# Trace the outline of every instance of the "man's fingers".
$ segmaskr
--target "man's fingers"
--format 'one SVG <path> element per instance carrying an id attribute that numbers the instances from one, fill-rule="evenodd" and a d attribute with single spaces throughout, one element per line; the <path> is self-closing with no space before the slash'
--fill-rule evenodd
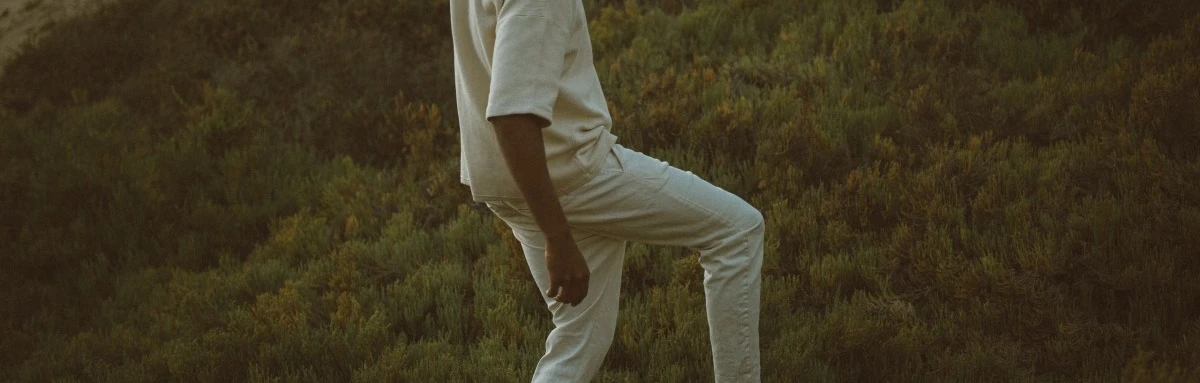
<path id="1" fill-rule="evenodd" d="M 585 270 L 583 273 L 559 279 L 552 276 L 550 279 L 550 286 L 546 293 L 548 297 L 554 298 L 557 302 L 573 305 L 581 303 L 588 293 L 588 289 L 590 274 Z"/>
<path id="2" fill-rule="evenodd" d="M 588 283 L 586 279 L 578 280 L 565 281 L 559 285 L 552 282 L 549 292 L 547 290 L 547 296 L 554 298 L 557 302 L 573 305 L 579 304 L 586 297 L 588 290 Z"/>
<path id="3" fill-rule="evenodd" d="M 587 293 L 586 286 L 582 287 L 584 288 L 579 289 L 575 295 L 576 297 L 574 301 L 574 304 L 578 304 L 582 302 L 586 297 Z"/>
<path id="4" fill-rule="evenodd" d="M 576 304 L 581 303 L 583 299 L 587 297 L 588 291 L 588 279 L 585 275 L 585 277 L 578 281 L 578 287 L 576 295 L 577 297 Z"/>
<path id="5" fill-rule="evenodd" d="M 569 304 L 573 306 L 579 303 L 580 300 L 577 286 L 572 286 L 565 290 L 561 301 L 565 303 Z"/>
<path id="6" fill-rule="evenodd" d="M 588 290 L 588 280 L 584 278 L 572 281 L 572 285 L 570 289 L 570 293 L 566 300 L 568 302 L 573 305 L 579 304 L 586 297 Z"/>

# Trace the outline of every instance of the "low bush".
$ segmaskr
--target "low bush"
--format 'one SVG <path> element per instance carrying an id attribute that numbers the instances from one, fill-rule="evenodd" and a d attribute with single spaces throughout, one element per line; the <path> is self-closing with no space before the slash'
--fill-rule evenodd
<path id="1" fill-rule="evenodd" d="M 764 212 L 768 227 L 761 322 L 764 381 L 1186 381 L 1200 372 L 1199 284 L 1193 277 L 1200 268 L 1200 194 L 1190 181 L 1199 177 L 1200 70 L 1195 62 L 1200 10 L 1186 2 L 969 1 L 587 0 L 597 65 L 622 143 L 690 170 L 743 197 Z M 549 319 L 513 235 L 460 185 L 447 1 L 357 0 L 341 2 L 124 0 L 60 24 L 10 60 L 0 83 L 0 332 L 0 381 L 527 381 L 543 349 Z M 633 244 L 628 250 L 618 333 L 596 382 L 712 380 L 699 264 L 687 250 Z"/>

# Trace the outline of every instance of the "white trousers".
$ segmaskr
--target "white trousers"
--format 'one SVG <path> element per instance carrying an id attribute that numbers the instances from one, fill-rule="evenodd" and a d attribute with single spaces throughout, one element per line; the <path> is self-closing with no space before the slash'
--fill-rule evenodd
<path id="1" fill-rule="evenodd" d="M 587 382 L 596 374 L 614 337 L 626 241 L 660 245 L 684 246 L 698 251 L 704 272 L 704 286 L 716 382 L 758 382 L 760 378 L 760 356 L 758 332 L 764 223 L 760 212 L 740 198 L 713 185 L 692 174 L 640 153 L 615 145 L 603 168 L 591 181 L 560 199 L 573 235 L 590 269 L 590 283 L 587 297 L 577 306 L 564 305 L 543 294 L 555 325 L 546 342 L 546 350 L 534 373 L 533 382 Z M 541 292 L 549 289 L 549 279 L 544 257 L 545 241 L 527 207 L 523 202 L 491 202 L 488 207 L 510 226 L 520 242 L 533 277 Z"/>

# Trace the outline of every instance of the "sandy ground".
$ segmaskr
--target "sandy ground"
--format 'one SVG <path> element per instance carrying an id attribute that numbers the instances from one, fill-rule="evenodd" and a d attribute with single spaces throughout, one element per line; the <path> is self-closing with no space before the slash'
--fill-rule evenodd
<path id="1" fill-rule="evenodd" d="M 105 0 L 0 0 L 0 72 L 12 55 L 16 53 L 21 45 L 37 35 L 49 22 L 73 15 L 99 6 Z"/>

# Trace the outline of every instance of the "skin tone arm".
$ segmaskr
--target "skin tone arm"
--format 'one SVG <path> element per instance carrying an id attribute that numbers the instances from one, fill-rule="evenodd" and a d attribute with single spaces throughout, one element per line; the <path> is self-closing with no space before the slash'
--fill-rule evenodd
<path id="1" fill-rule="evenodd" d="M 587 294 L 590 273 L 587 265 L 572 236 L 556 192 L 551 181 L 546 163 L 545 150 L 541 129 L 549 125 L 545 120 L 533 115 L 510 115 L 491 118 L 505 161 L 537 224 L 546 237 L 546 248 L 545 257 L 550 279 L 550 286 L 546 294 L 560 302 L 574 306 L 582 301 Z"/>

